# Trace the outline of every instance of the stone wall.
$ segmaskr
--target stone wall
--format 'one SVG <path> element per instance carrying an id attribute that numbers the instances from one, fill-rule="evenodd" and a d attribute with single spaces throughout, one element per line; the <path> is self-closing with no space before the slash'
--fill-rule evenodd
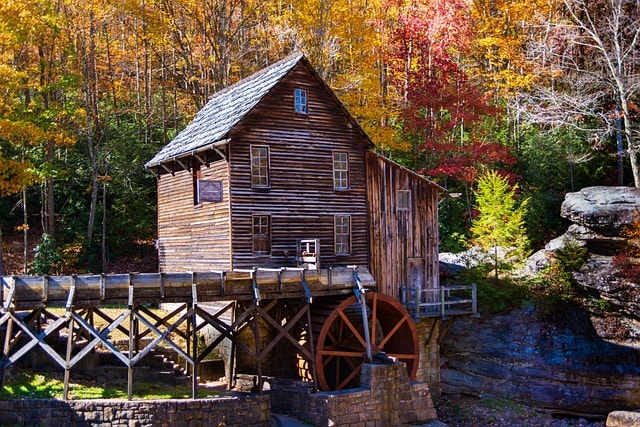
<path id="1" fill-rule="evenodd" d="M 270 379 L 271 403 L 273 412 L 285 413 L 316 426 L 336 426 L 353 427 L 357 426 L 394 427 L 433 420 L 437 418 L 427 383 L 410 382 L 406 372 L 406 366 L 404 361 L 390 364 L 364 364 L 362 367 L 360 388 L 333 392 L 322 392 L 312 393 L 311 383 L 306 382 L 278 379 Z"/>
<path id="2" fill-rule="evenodd" d="M 416 375 L 416 381 L 425 382 L 428 384 L 432 397 L 440 397 L 441 393 L 440 376 L 440 358 L 439 339 L 442 319 L 438 318 L 424 318 L 416 323 L 416 328 L 420 345 L 420 353 L 419 366 Z"/>
<path id="3" fill-rule="evenodd" d="M 266 427 L 270 426 L 271 413 L 268 396 L 248 395 L 227 397 L 199 399 L 146 400 L 138 401 L 114 400 L 93 400 L 71 401 L 36 399 L 28 399 L 0 401 L 0 425 L 45 426 L 49 427 L 106 425 L 113 426 L 187 426 L 191 425 L 204 426 L 243 426 Z"/>

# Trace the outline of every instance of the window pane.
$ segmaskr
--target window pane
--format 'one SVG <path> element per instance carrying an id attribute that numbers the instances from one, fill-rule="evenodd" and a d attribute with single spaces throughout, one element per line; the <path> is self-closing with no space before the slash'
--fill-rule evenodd
<path id="1" fill-rule="evenodd" d="M 349 189 L 348 176 L 348 153 L 344 152 L 334 152 L 333 155 L 334 184 L 334 189 Z"/>
<path id="2" fill-rule="evenodd" d="M 346 255 L 350 254 L 350 216 L 335 216 L 335 251 L 336 255 Z"/>
<path id="3" fill-rule="evenodd" d="M 270 216 L 261 215 L 259 216 L 253 216 L 252 238 L 253 240 L 253 252 L 256 254 L 270 254 Z"/>
<path id="4" fill-rule="evenodd" d="M 396 204 L 397 210 L 401 211 L 405 211 L 410 210 L 410 194 L 411 194 L 410 190 L 398 190 L 397 195 L 397 199 Z"/>
<path id="5" fill-rule="evenodd" d="M 295 113 L 307 114 L 307 94 L 306 90 L 302 89 L 295 89 L 294 93 L 295 101 Z"/>
<path id="6" fill-rule="evenodd" d="M 261 147 L 251 146 L 251 180 L 253 187 L 269 187 L 269 151 L 268 147 Z"/>

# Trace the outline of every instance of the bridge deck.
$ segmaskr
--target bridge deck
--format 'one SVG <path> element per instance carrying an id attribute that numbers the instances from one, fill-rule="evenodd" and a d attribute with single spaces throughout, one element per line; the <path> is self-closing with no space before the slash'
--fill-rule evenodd
<path id="1" fill-rule="evenodd" d="M 261 300 L 307 298 L 352 293 L 357 278 L 365 288 L 375 288 L 375 283 L 367 267 L 353 267 L 338 267 L 313 270 L 293 268 L 240 270 L 184 273 L 148 273 L 64 276 L 5 276 L 0 278 L 1 294 L 4 309 L 26 310 L 46 306 L 64 306 L 87 307 L 114 304 L 135 304 L 184 303 L 238 300 Z"/>

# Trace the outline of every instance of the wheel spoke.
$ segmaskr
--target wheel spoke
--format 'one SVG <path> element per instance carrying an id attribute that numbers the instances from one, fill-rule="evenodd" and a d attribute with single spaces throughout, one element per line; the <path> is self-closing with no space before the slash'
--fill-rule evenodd
<path id="1" fill-rule="evenodd" d="M 324 356 L 350 357 L 357 357 L 362 358 L 364 353 L 360 352 L 339 350 L 323 350 L 318 352 L 320 354 Z"/>
<path id="2" fill-rule="evenodd" d="M 363 347 L 366 347 L 366 342 L 359 332 L 352 323 L 347 317 L 344 313 L 343 311 L 339 311 L 339 314 L 343 321 L 348 327 L 351 331 L 356 339 L 360 342 Z"/>
<path id="3" fill-rule="evenodd" d="M 389 332 L 381 342 L 380 344 L 380 348 L 383 348 L 384 346 L 389 340 L 400 328 L 405 322 L 409 320 L 408 316 L 404 316 L 399 322 L 397 322 L 393 329 Z"/>
<path id="4" fill-rule="evenodd" d="M 329 302 L 322 306 L 322 310 L 314 314 L 314 322 L 319 328 L 315 348 L 317 383 L 321 390 L 339 390 L 358 386 L 358 381 L 366 355 L 366 344 L 365 335 L 369 335 L 373 351 L 383 350 L 390 356 L 406 363 L 409 377 L 414 380 L 419 360 L 419 346 L 415 326 L 405 308 L 394 299 L 386 295 L 373 292 L 366 294 L 366 303 L 367 319 L 370 323 L 365 330 L 361 312 L 362 307 L 354 295 L 340 301 L 333 301 L 333 308 L 330 312 Z"/>
<path id="5" fill-rule="evenodd" d="M 360 373 L 362 364 L 360 364 L 357 368 L 352 370 L 352 371 L 336 388 L 337 390 L 341 390 L 350 383 L 350 382 L 356 375 Z"/>

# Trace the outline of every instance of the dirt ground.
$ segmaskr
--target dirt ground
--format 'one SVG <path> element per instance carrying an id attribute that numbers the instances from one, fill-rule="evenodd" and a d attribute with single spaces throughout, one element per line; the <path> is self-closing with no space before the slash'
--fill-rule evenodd
<path id="1" fill-rule="evenodd" d="M 450 395 L 444 395 L 440 398 L 434 399 L 439 421 L 450 427 L 486 427 L 490 426 L 499 427 L 605 427 L 605 418 L 596 419 L 592 418 L 588 419 L 584 417 L 563 415 L 535 409 L 522 404 L 502 399 L 482 399 L 470 396 Z"/>

